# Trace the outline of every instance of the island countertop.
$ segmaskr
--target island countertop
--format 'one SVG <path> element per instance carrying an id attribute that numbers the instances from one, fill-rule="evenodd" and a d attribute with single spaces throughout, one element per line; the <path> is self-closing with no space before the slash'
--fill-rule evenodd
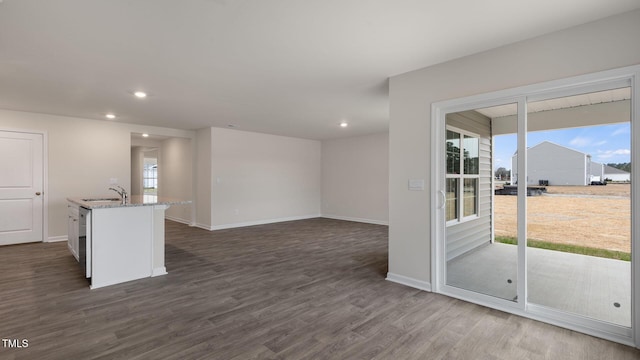
<path id="1" fill-rule="evenodd" d="M 114 208 L 121 207 L 151 206 L 162 205 L 180 205 L 191 204 L 192 200 L 183 200 L 174 198 L 143 195 L 133 195 L 128 198 L 126 204 L 122 204 L 120 198 L 116 196 L 108 196 L 99 196 L 73 197 L 67 198 L 68 201 L 88 209 Z"/>

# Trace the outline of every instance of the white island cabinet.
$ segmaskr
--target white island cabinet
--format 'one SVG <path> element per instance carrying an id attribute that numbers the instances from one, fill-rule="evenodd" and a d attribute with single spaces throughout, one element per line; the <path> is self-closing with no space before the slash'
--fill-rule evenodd
<path id="1" fill-rule="evenodd" d="M 157 198 L 148 198 L 140 196 L 132 196 L 125 205 L 118 201 L 102 200 L 98 198 L 68 198 L 70 209 L 73 205 L 90 210 L 86 226 L 86 237 L 81 229 L 78 238 L 80 243 L 79 248 L 80 264 L 84 255 L 82 249 L 86 249 L 86 274 L 90 275 L 91 288 L 93 289 L 138 279 L 167 274 L 164 259 L 164 212 L 170 205 L 179 204 L 187 204 L 191 201 Z M 81 215 L 84 209 L 80 209 Z M 72 234 L 70 229 L 70 238 Z"/>

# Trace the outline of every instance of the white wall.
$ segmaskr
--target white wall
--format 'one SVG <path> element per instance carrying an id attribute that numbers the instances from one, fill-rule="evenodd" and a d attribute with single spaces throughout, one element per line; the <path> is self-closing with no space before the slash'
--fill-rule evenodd
<path id="1" fill-rule="evenodd" d="M 192 140 L 187 138 L 170 138 L 163 141 L 159 151 L 159 196 L 185 200 L 192 200 L 192 186 L 193 182 L 192 171 Z M 173 220 L 189 224 L 192 222 L 190 205 L 172 205 L 166 212 L 166 217 Z"/>
<path id="2" fill-rule="evenodd" d="M 389 272 L 408 283 L 430 287 L 431 248 L 430 209 L 431 186 L 430 182 L 431 164 L 430 142 L 431 104 L 434 102 L 504 89 L 636 64 L 640 64 L 640 42 L 636 41 L 640 30 L 640 11 L 635 11 L 459 59 L 390 78 L 390 211 Z M 407 179 L 426 179 L 426 191 L 407 191 Z"/>
<path id="3" fill-rule="evenodd" d="M 45 193 L 48 204 L 48 225 L 45 235 L 50 239 L 67 239 L 67 197 L 86 196 L 98 196 L 109 194 L 110 178 L 117 178 L 120 185 L 130 191 L 131 153 L 131 132 L 148 132 L 162 135 L 193 136 L 193 132 L 155 127 L 142 127 L 137 125 L 25 112 L 0 110 L 0 130 L 18 130 L 46 132 L 47 140 L 46 154 L 48 162 L 48 186 Z"/>
<path id="4" fill-rule="evenodd" d="M 195 199 L 196 219 L 196 226 L 207 229 L 211 229 L 213 224 L 212 215 L 212 127 L 198 130 L 196 131 L 196 190 L 197 198 Z"/>
<path id="5" fill-rule="evenodd" d="M 562 185 L 578 185 L 583 186 L 588 184 L 591 164 L 587 155 L 579 151 L 567 148 L 548 141 L 545 141 L 528 148 L 527 153 L 527 185 L 539 185 L 539 180 L 547 180 L 549 185 L 553 186 Z M 518 160 L 515 154 L 511 160 L 512 177 L 514 184 L 518 179 L 517 166 Z"/>
<path id="6" fill-rule="evenodd" d="M 144 148 L 137 146 L 131 146 L 131 188 L 130 190 L 132 195 L 143 195 L 143 179 L 144 157 Z"/>
<path id="7" fill-rule="evenodd" d="M 212 157 L 211 161 L 212 177 L 212 228 L 216 229 L 320 216 L 321 186 L 321 145 L 319 141 L 263 134 L 222 128 L 211 128 L 211 137 Z"/>
<path id="8" fill-rule="evenodd" d="M 365 136 L 328 140 L 322 141 L 322 215 L 325 217 L 387 225 L 388 221 L 389 147 L 389 133 L 382 133 Z"/>

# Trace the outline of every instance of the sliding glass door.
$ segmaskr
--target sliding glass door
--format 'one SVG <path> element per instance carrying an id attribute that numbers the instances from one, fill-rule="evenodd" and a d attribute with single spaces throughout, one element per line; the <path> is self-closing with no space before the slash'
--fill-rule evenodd
<path id="1" fill-rule="evenodd" d="M 510 301 L 517 300 L 517 254 L 515 247 L 495 243 L 493 224 L 493 191 L 495 184 L 493 167 L 495 162 L 492 152 L 491 114 L 501 111 L 512 113 L 517 112 L 517 107 L 514 103 L 500 107 L 476 109 L 446 114 L 446 165 L 445 184 L 446 202 L 445 206 L 446 222 L 445 252 L 447 268 L 446 284 L 451 286 Z M 509 217 L 517 223 L 514 211 Z"/>
<path id="2" fill-rule="evenodd" d="M 625 327 L 631 328 L 631 176 L 631 88 L 627 87 L 588 92 L 536 101 L 528 102 L 527 163 L 527 186 L 541 196 L 529 196 L 527 210 L 528 302 L 535 305 Z"/>
<path id="3" fill-rule="evenodd" d="M 636 308 L 640 268 L 635 264 L 632 251 L 636 230 L 638 201 L 631 200 L 638 183 L 633 175 L 634 152 L 639 153 L 633 143 L 634 131 L 639 138 L 640 131 L 632 126 L 639 110 L 634 107 L 634 74 L 640 74 L 640 67 L 614 76 L 589 76 L 503 92 L 434 104 L 433 153 L 434 224 L 433 287 L 434 291 L 625 343 L 639 344 L 640 336 L 634 331 L 640 321 Z"/>

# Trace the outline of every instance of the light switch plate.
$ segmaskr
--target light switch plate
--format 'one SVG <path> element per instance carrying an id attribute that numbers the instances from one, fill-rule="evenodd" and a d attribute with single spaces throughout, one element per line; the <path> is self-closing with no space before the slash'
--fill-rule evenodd
<path id="1" fill-rule="evenodd" d="M 414 191 L 424 191 L 425 187 L 425 184 L 424 179 L 409 179 L 409 183 L 408 186 L 409 190 Z"/>

